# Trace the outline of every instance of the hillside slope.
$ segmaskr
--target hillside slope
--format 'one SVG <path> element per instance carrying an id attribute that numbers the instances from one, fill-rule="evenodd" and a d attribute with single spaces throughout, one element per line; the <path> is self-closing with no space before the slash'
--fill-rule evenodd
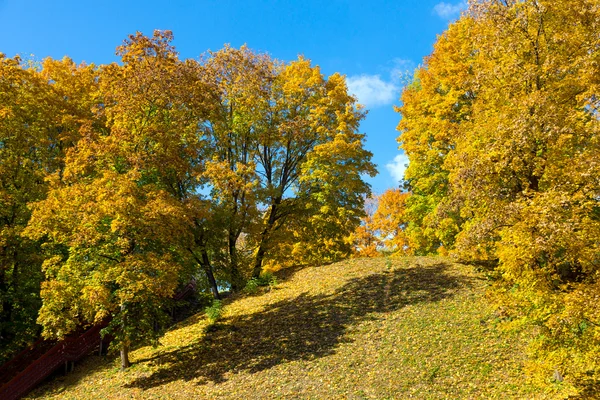
<path id="1" fill-rule="evenodd" d="M 68 399 L 171 398 L 244 399 L 261 398 L 356 398 L 398 399 L 517 398 L 564 398 L 566 389 L 556 385 L 542 389 L 531 386 L 522 371 L 524 359 L 523 346 L 516 337 L 503 334 L 496 328 L 494 313 L 485 298 L 486 280 L 471 267 L 453 263 L 443 258 L 352 259 L 331 265 L 284 272 L 274 290 L 254 296 L 241 296 L 227 301 L 224 316 L 214 328 L 206 331 L 207 320 L 199 314 L 174 327 L 162 340 L 159 348 L 144 347 L 132 353 L 133 368 L 120 373 L 116 359 L 95 356 L 76 366 L 75 372 L 41 387 L 29 396 Z"/>

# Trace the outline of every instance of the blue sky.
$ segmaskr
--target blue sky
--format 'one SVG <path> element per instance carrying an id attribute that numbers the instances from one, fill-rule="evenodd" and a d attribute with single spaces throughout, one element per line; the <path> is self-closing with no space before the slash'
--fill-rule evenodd
<path id="1" fill-rule="evenodd" d="M 395 128 L 400 118 L 392 109 L 397 104 L 403 82 L 431 51 L 435 39 L 466 6 L 465 0 L 373 0 L 369 1 L 331 0 L 327 1 L 307 0 L 300 1 L 252 0 L 143 1 L 125 0 L 84 1 L 58 0 L 0 0 L 0 51 L 10 56 L 17 55 L 60 58 L 67 55 L 75 60 L 98 64 L 116 61 L 115 49 L 127 35 L 139 31 L 151 35 L 154 29 L 171 29 L 176 37 L 174 43 L 183 58 L 195 58 L 208 49 L 219 50 L 226 42 L 237 47 L 243 44 L 283 60 L 291 60 L 302 54 L 320 67 L 327 76 L 337 71 L 347 76 L 350 89 L 370 111 L 360 130 L 367 134 L 367 148 L 374 153 L 373 161 L 378 165 L 379 175 L 369 181 L 377 194 L 398 185 L 406 160 L 397 148 Z"/>

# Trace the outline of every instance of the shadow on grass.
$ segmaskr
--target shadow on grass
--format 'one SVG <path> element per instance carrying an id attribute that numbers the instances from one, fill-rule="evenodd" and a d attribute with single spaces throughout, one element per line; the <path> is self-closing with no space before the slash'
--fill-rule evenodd
<path id="1" fill-rule="evenodd" d="M 450 265 L 442 264 L 409 268 L 385 272 L 351 280 L 333 294 L 313 296 L 306 294 L 269 305 L 265 310 L 258 313 L 225 319 L 214 329 L 192 345 L 159 355 L 147 360 L 159 364 L 166 364 L 152 375 L 132 381 L 127 387 L 147 389 L 181 379 L 188 380 L 198 379 L 199 384 L 225 381 L 227 372 L 258 372 L 289 361 L 322 357 L 334 353 L 337 345 L 350 339 L 344 336 L 349 327 L 369 318 L 377 318 L 378 314 L 396 310 L 411 304 L 437 301 L 453 295 L 455 289 L 469 284 L 468 278 L 454 276 L 446 272 Z"/>
<path id="2" fill-rule="evenodd" d="M 591 379 L 581 383 L 578 385 L 579 393 L 578 395 L 572 395 L 566 399 L 573 400 L 599 399 L 600 399 L 600 380 Z"/>

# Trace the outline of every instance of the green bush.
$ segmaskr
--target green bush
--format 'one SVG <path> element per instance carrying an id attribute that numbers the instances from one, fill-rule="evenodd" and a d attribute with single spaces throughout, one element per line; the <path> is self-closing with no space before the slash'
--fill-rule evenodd
<path id="1" fill-rule="evenodd" d="M 259 286 L 261 286 L 259 282 L 259 279 L 255 278 L 251 278 L 247 283 L 244 289 L 244 292 L 248 294 L 254 294 L 258 292 Z"/>
<path id="2" fill-rule="evenodd" d="M 259 286 L 268 286 L 273 287 L 277 285 L 277 278 L 272 273 L 268 272 L 260 276 L 258 279 L 260 282 Z"/>
<path id="3" fill-rule="evenodd" d="M 222 301 L 220 300 L 213 300 L 212 305 L 205 308 L 205 313 L 207 317 L 211 324 L 213 324 L 221 317 L 222 313 Z"/>
<path id="4" fill-rule="evenodd" d="M 256 294 L 260 287 L 264 287 L 266 286 L 273 287 L 277 285 L 277 279 L 272 273 L 266 273 L 257 278 L 251 278 L 247 283 L 243 291 L 248 294 Z"/>

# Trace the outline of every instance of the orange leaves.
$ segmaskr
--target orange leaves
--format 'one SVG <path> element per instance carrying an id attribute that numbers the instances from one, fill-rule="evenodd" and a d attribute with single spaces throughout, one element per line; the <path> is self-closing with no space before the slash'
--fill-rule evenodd
<path id="1" fill-rule="evenodd" d="M 177 59 L 177 54 L 174 47 L 170 44 L 174 37 L 172 32 L 168 30 L 154 30 L 152 38 L 145 36 L 139 31 L 132 35 L 129 35 L 128 39 L 124 40 L 123 45 L 117 47 L 117 55 L 121 55 L 123 64 L 138 62 L 146 62 L 158 59 Z"/>
<path id="2" fill-rule="evenodd" d="M 373 225 L 375 230 L 379 231 L 384 246 L 397 253 L 404 254 L 410 252 L 409 244 L 406 237 L 405 230 L 408 224 L 408 219 L 405 212 L 406 202 L 410 194 L 405 192 L 401 192 L 398 188 L 394 190 L 388 190 L 378 197 L 378 206 L 376 211 L 373 216 Z"/>
<path id="3" fill-rule="evenodd" d="M 375 195 L 367 199 L 366 216 L 362 218 L 362 222 L 353 235 L 354 242 L 360 256 L 373 257 L 380 255 L 380 252 L 390 252 L 398 254 L 410 254 L 411 250 L 410 245 L 405 233 L 409 220 L 405 212 L 406 202 L 410 195 L 409 193 L 402 192 L 398 189 L 390 189 L 379 195 Z"/>

